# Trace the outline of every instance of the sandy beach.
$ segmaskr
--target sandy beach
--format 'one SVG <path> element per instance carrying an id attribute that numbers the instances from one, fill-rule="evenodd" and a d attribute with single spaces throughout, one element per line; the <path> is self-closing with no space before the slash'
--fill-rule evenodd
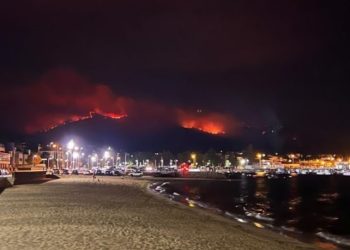
<path id="1" fill-rule="evenodd" d="M 313 247 L 282 235 L 265 230 L 243 225 L 198 209 L 189 208 L 169 202 L 147 192 L 148 180 L 114 177 L 101 177 L 99 182 L 93 181 L 91 177 L 74 177 L 70 176 L 40 184 L 20 185 L 4 190 L 0 195 L 0 249 L 148 249 L 312 249 Z"/>

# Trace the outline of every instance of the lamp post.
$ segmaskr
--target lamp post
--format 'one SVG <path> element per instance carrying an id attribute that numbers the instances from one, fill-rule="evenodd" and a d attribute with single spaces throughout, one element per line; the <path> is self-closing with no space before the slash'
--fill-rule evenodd
<path id="1" fill-rule="evenodd" d="M 259 161 L 259 168 L 263 167 L 262 166 L 262 159 L 265 155 L 266 154 L 259 153 L 258 152 L 256 156 Z"/>
<path id="2" fill-rule="evenodd" d="M 124 164 L 126 167 L 127 159 L 127 155 L 129 154 L 125 152 L 124 157 Z"/>
<path id="3" fill-rule="evenodd" d="M 53 150 L 53 158 L 56 165 L 54 166 L 57 167 L 58 167 L 58 150 L 57 152 L 58 148 L 58 145 L 55 143 L 51 143 Z"/>
<path id="4" fill-rule="evenodd" d="M 192 162 L 193 160 L 193 164 L 196 168 L 196 163 L 197 155 L 194 153 L 192 153 L 191 156 Z"/>
<path id="5" fill-rule="evenodd" d="M 290 154 L 290 157 L 292 161 L 292 164 L 294 164 L 295 155 L 294 154 Z"/>
<path id="6" fill-rule="evenodd" d="M 79 153 L 75 151 L 72 153 L 73 161 L 73 169 L 77 168 L 76 167 L 76 162 L 79 157 Z"/>
<path id="7" fill-rule="evenodd" d="M 107 167 L 108 165 L 108 161 L 111 156 L 110 151 L 108 151 L 108 150 L 104 152 L 104 156 L 103 157 L 105 161 L 106 163 L 107 161 Z"/>
<path id="8" fill-rule="evenodd" d="M 120 161 L 121 159 L 119 153 L 117 153 L 116 165 L 119 166 L 120 166 Z"/>
<path id="9" fill-rule="evenodd" d="M 72 140 L 70 140 L 67 145 L 67 147 L 70 151 L 71 150 L 75 147 L 75 142 Z"/>
<path id="10" fill-rule="evenodd" d="M 68 160 L 67 158 L 69 165 L 68 163 L 70 169 L 71 167 L 72 169 L 72 163 L 74 163 L 73 160 L 73 149 L 75 148 L 75 144 L 74 140 L 70 140 L 67 145 L 68 153 Z M 70 155 L 70 161 L 69 158 L 69 153 Z"/>
<path id="11" fill-rule="evenodd" d="M 94 166 L 94 161 L 95 163 L 97 159 L 96 156 L 91 156 L 90 160 L 91 164 L 90 168 L 91 170 Z"/>

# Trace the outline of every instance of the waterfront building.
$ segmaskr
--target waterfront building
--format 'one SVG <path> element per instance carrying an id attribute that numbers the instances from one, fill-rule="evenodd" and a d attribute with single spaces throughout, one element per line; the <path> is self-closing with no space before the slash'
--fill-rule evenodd
<path id="1" fill-rule="evenodd" d="M 11 158 L 11 162 L 13 166 L 25 165 L 28 164 L 29 155 L 26 153 L 25 153 L 18 151 L 11 151 L 10 154 Z"/>
<path id="2" fill-rule="evenodd" d="M 2 169 L 6 170 L 11 171 L 11 156 L 10 154 L 5 152 L 5 146 L 2 144 L 0 144 L 0 169 Z"/>

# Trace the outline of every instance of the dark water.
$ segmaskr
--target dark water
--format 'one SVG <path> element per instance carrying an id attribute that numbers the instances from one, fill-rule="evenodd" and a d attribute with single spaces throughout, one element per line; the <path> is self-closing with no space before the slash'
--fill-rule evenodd
<path id="1" fill-rule="evenodd" d="M 261 228 L 268 228 L 300 239 L 304 241 L 313 243 L 320 247 L 332 249 L 336 248 L 341 249 L 350 247 L 350 177 L 338 176 L 299 176 L 294 178 L 280 179 L 254 178 L 245 178 L 238 180 L 225 181 L 193 180 L 177 180 L 166 183 L 158 183 L 153 186 L 157 191 L 167 195 L 171 198 L 190 206 L 195 206 L 210 209 L 243 223 L 249 223 Z"/>

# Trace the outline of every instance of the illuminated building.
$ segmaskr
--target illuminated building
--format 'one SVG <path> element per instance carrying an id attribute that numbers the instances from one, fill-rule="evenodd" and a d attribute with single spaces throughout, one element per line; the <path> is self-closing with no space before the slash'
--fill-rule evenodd
<path id="1" fill-rule="evenodd" d="M 11 157 L 9 153 L 1 152 L 0 153 L 0 169 L 10 170 L 11 166 Z"/>

